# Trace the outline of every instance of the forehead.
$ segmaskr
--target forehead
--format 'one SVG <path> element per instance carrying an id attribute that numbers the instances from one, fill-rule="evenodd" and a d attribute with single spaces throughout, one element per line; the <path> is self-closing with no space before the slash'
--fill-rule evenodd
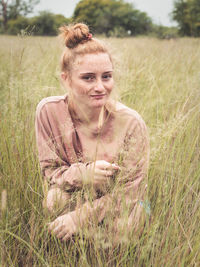
<path id="1" fill-rule="evenodd" d="M 112 63 L 108 54 L 106 53 L 100 53 L 96 54 L 87 54 L 77 57 L 73 65 L 73 70 L 79 73 L 103 72 L 112 71 L 113 69 Z"/>

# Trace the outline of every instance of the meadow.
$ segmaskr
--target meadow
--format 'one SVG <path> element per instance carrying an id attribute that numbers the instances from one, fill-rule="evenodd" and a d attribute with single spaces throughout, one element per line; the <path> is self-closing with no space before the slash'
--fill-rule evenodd
<path id="1" fill-rule="evenodd" d="M 72 242 L 63 243 L 48 234 L 46 226 L 46 218 L 42 208 L 42 203 L 44 191 L 35 142 L 34 122 L 37 103 L 44 97 L 52 95 L 63 95 L 65 91 L 60 84 L 59 73 L 59 61 L 62 48 L 57 38 L 21 36 L 16 37 L 0 36 L 0 194 L 1 198 L 0 209 L 0 243 L 1 251 L 0 260 L 1 266 L 200 266 L 200 123 L 200 39 L 184 38 L 172 40 L 161 40 L 144 37 L 121 39 L 107 39 L 113 54 L 113 58 L 115 65 L 115 91 L 114 96 L 127 105 L 140 113 L 148 126 L 151 146 L 151 156 L 148 181 L 148 198 L 151 204 L 151 221 L 145 225 L 141 235 L 131 235 L 127 241 L 113 247 L 101 240 L 87 240 L 79 236 Z"/>

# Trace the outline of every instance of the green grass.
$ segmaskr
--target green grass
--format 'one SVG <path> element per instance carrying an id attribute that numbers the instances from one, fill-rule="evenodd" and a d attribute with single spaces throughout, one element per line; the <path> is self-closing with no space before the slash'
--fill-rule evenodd
<path id="1" fill-rule="evenodd" d="M 152 38 L 118 39 L 107 39 L 114 54 L 116 81 L 114 95 L 124 103 L 138 111 L 144 119 L 148 126 L 151 142 L 151 163 L 149 171 L 148 190 L 148 197 L 151 203 L 152 214 L 151 223 L 146 225 L 141 237 L 131 236 L 127 243 L 114 247 L 105 243 L 101 236 L 97 240 L 77 237 L 74 242 L 63 243 L 48 234 L 45 224 L 46 220 L 42 209 L 43 189 L 35 142 L 34 123 L 35 109 L 37 104 L 44 96 L 65 94 L 65 90 L 60 86 L 59 73 L 59 60 L 61 52 L 61 48 L 56 38 L 0 36 L 0 173 L 1 215 L 0 228 L 1 266 L 200 266 L 200 237 L 199 233 L 200 225 L 200 73 L 200 39 L 157 40 Z"/>

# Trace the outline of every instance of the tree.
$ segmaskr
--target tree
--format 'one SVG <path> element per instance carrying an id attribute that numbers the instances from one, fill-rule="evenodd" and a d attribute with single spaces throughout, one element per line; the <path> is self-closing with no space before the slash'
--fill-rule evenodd
<path id="1" fill-rule="evenodd" d="M 179 32 L 183 35 L 192 36 L 196 36 L 194 37 L 200 36 L 200 0 L 176 0 L 174 4 L 174 9 L 172 13 L 172 17 L 174 20 L 178 22 L 179 28 Z"/>
<path id="2" fill-rule="evenodd" d="M 60 14 L 55 14 L 45 11 L 41 12 L 40 12 L 38 16 L 31 17 L 19 16 L 15 19 L 12 19 L 8 21 L 7 26 L 7 33 L 10 34 L 15 35 L 19 34 L 26 35 L 49 35 L 53 36 L 58 34 L 58 30 L 60 26 L 66 24 L 68 24 L 72 21 L 68 18 L 67 18 Z"/>
<path id="3" fill-rule="evenodd" d="M 14 20 L 9 20 L 8 22 L 7 29 L 7 33 L 9 34 L 16 35 L 22 33 L 22 31 L 24 31 L 28 29 L 30 25 L 29 20 L 29 19 L 25 17 L 19 16 L 20 17 L 16 17 L 18 18 Z"/>
<path id="4" fill-rule="evenodd" d="M 70 19 L 66 18 L 62 15 L 58 14 L 56 15 L 46 11 L 42 11 L 38 16 L 32 18 L 31 20 L 31 24 L 34 28 L 35 26 L 35 34 L 38 35 L 52 35 L 50 36 L 57 35 L 58 33 L 58 29 L 61 25 L 70 23 Z"/>
<path id="5" fill-rule="evenodd" d="M 2 18 L 3 30 L 6 31 L 7 29 L 7 25 L 9 20 L 13 20 L 18 18 L 20 16 L 25 16 L 33 12 L 35 5 L 39 3 L 39 0 L 0 0 L 0 14 Z"/>
<path id="6" fill-rule="evenodd" d="M 120 0 L 81 0 L 77 5 L 74 12 L 73 16 L 73 20 L 77 22 L 84 22 L 88 24 L 96 33 L 104 33 L 107 35 L 109 35 L 119 31 L 122 33 L 127 34 L 128 31 L 130 35 L 143 34 L 149 31 L 152 25 L 152 21 L 147 15 L 147 14 L 138 10 L 134 9 L 133 5 L 129 3 L 125 3 L 124 1 Z"/>

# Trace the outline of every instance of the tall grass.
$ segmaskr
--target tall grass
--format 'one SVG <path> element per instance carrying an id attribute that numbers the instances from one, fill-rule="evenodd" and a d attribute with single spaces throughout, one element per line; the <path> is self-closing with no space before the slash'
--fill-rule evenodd
<path id="1" fill-rule="evenodd" d="M 151 223 L 146 225 L 142 234 L 133 236 L 126 243 L 113 247 L 105 243 L 103 239 L 91 240 L 78 237 L 72 242 L 63 243 L 48 234 L 45 224 L 46 220 L 42 209 L 43 189 L 35 142 L 34 123 L 35 109 L 37 104 L 44 96 L 65 94 L 64 89 L 60 87 L 59 74 L 59 60 L 61 49 L 56 38 L 26 37 L 16 37 L 0 36 L 0 173 L 1 215 L 0 228 L 1 266 L 200 266 L 200 237 L 199 233 L 200 225 L 200 73 L 200 39 L 194 39 L 160 40 L 147 38 L 123 39 L 108 39 L 114 54 L 116 80 L 115 91 L 121 101 L 137 111 L 141 114 L 148 126 L 151 142 L 151 163 L 149 171 L 148 190 L 148 197 L 151 203 Z"/>

